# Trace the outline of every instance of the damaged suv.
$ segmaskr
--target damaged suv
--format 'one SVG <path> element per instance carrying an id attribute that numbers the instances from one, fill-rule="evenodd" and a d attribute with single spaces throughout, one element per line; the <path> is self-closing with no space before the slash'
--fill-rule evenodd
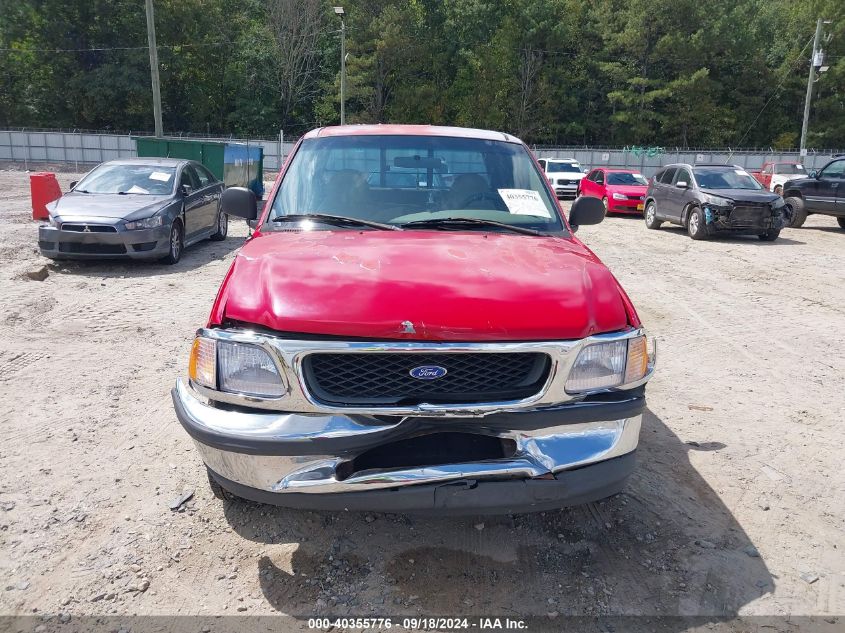
<path id="1" fill-rule="evenodd" d="M 655 352 L 628 297 L 603 263 L 572 234 L 579 224 L 600 223 L 605 212 L 598 198 L 576 200 L 567 222 L 543 173 L 522 141 L 499 132 L 444 127 L 375 125 L 326 128 L 312 131 L 299 141 L 260 214 L 254 194 L 246 189 L 228 188 L 221 202 L 226 213 L 255 222 L 256 229 L 236 257 L 221 286 L 208 322 L 193 341 L 187 380 L 179 379 L 172 393 L 178 419 L 196 443 L 214 492 L 292 508 L 457 513 L 537 511 L 592 501 L 618 492 L 633 469 L 645 402 L 644 390 L 654 368 Z"/>
<path id="2" fill-rule="evenodd" d="M 775 241 L 783 228 L 791 222 L 791 211 L 780 195 L 768 191 L 752 176 L 741 167 L 735 165 L 713 164 L 675 164 L 666 166 L 651 179 L 645 198 L 645 224 L 650 229 L 658 229 L 664 221 L 683 226 L 693 240 L 702 240 L 719 233 L 746 234 L 757 235 L 762 241 Z"/>

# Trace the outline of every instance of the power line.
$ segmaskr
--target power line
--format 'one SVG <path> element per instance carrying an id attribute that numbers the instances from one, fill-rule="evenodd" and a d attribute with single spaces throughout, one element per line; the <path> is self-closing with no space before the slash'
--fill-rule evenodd
<path id="1" fill-rule="evenodd" d="M 148 50 L 149 46 L 138 46 L 134 47 L 101 47 L 70 49 L 25 48 L 0 48 L 0 52 L 45 52 L 52 53 L 75 52 L 91 52 L 114 51 L 144 50 Z M 163 49 L 172 49 L 196 47 L 208 47 L 232 45 L 232 42 L 224 41 L 226 42 L 200 43 L 194 43 L 165 45 L 159 44 L 156 48 Z"/>
<path id="2" fill-rule="evenodd" d="M 789 65 L 786 72 L 770 97 L 758 113 L 740 140 L 736 145 L 741 146 L 743 142 L 759 119 L 763 112 L 775 97 L 779 94 L 780 90 L 790 75 L 789 71 L 800 62 L 802 61 L 802 57 L 808 46 L 813 41 L 814 37 L 811 37 L 804 46 L 793 63 Z M 729 155 L 728 160 L 731 159 Z"/>
<path id="3" fill-rule="evenodd" d="M 121 51 L 148 50 L 149 46 L 134 46 L 132 47 L 102 47 L 80 48 L 11 48 L 13 47 L 0 48 L 0 52 L 35 52 L 58 53 L 87 52 Z M 171 44 L 172 45 L 158 44 L 157 49 L 174 49 L 198 47 L 210 47 L 236 45 L 230 41 L 219 41 L 221 42 L 197 43 Z M 287 38 L 302 38 L 313 37 L 324 34 L 340 33 L 340 29 L 333 29 L 327 28 L 309 33 L 284 35 Z"/>

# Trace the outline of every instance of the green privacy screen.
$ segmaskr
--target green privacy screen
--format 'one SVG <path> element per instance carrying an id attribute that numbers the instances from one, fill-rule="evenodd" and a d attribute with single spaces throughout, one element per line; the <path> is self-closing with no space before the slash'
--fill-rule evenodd
<path id="1" fill-rule="evenodd" d="M 229 143 L 200 140 L 142 137 L 135 137 L 137 157 L 168 157 L 194 160 L 206 166 L 216 177 L 224 182 L 226 186 L 241 186 L 251 188 L 260 198 L 263 194 L 263 147 L 243 143 Z"/>

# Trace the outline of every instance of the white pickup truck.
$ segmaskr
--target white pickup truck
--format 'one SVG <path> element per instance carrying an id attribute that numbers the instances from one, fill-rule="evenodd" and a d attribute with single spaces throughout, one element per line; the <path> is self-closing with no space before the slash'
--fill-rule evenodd
<path id="1" fill-rule="evenodd" d="M 553 187 L 558 198 L 569 197 L 576 197 L 578 192 L 580 182 L 586 172 L 576 159 L 538 158 L 538 162 L 542 168 L 546 176 Z"/>

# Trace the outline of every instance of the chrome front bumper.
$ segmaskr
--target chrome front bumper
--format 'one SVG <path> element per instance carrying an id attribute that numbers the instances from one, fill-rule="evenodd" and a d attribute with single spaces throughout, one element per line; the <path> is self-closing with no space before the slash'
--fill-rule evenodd
<path id="1" fill-rule="evenodd" d="M 208 469 L 228 481 L 262 493 L 302 493 L 313 494 L 350 493 L 462 481 L 554 480 L 560 473 L 632 454 L 638 443 L 644 399 L 641 395 L 615 402 L 579 403 L 473 418 L 441 418 L 297 413 L 226 410 L 212 406 L 180 379 L 172 393 L 178 419 L 193 438 Z M 422 434 L 447 431 L 483 434 L 514 441 L 516 450 L 507 458 L 412 468 L 364 470 L 341 478 L 338 467 L 369 448 Z"/>

